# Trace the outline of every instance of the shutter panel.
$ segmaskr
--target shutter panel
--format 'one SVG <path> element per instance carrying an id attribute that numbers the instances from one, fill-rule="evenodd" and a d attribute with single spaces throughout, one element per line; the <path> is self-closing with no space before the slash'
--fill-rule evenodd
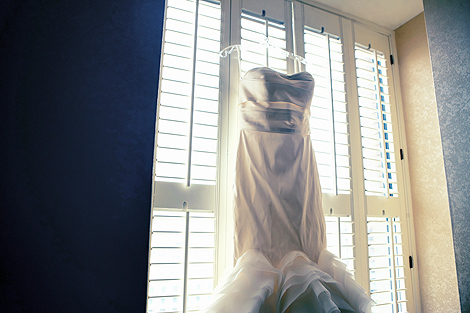
<path id="1" fill-rule="evenodd" d="M 196 184 L 215 185 L 216 180 L 218 120 L 219 74 L 220 28 L 221 20 L 220 3 L 205 1 L 169 0 L 167 5 L 163 51 L 161 86 L 159 99 L 157 144 L 155 173 L 157 182 L 183 183 L 189 185 Z"/>
<path id="2" fill-rule="evenodd" d="M 364 183 L 364 193 L 366 204 L 370 290 L 372 297 L 378 304 L 372 312 L 404 312 L 413 307 L 413 293 L 410 268 L 404 266 L 404 256 L 411 256 L 407 228 L 407 217 L 405 209 L 404 185 L 401 164 L 397 158 L 400 145 L 397 129 L 397 105 L 394 97 L 391 65 L 388 59 L 390 54 L 388 37 L 372 31 L 360 25 L 354 25 L 355 35 L 354 54 L 357 79 L 357 89 L 361 136 Z"/>
<path id="3" fill-rule="evenodd" d="M 181 208 L 183 202 L 187 202 L 191 209 L 215 210 L 215 188 L 217 173 L 219 86 L 219 62 L 221 19 L 221 11 L 220 2 L 205 0 L 169 0 L 167 4 L 163 50 L 160 90 L 158 101 L 158 108 L 154 196 L 154 206 L 162 208 Z"/>
<path id="4" fill-rule="evenodd" d="M 197 311 L 210 303 L 214 279 L 215 253 L 215 223 L 214 212 L 186 212 L 155 210 L 152 219 L 152 229 L 149 274 L 148 299 L 148 307 L 147 312 L 188 312 Z"/>
<path id="5" fill-rule="evenodd" d="M 304 18 L 305 24 L 303 29 L 304 45 L 303 49 L 307 63 L 306 71 L 310 72 L 315 80 L 315 88 L 310 110 L 311 114 L 310 122 L 312 143 L 318 167 L 323 196 L 323 206 L 325 213 L 327 236 L 327 249 L 341 259 L 352 273 L 355 273 L 355 246 L 354 225 L 351 209 L 351 179 L 349 129 L 344 62 L 339 17 L 304 5 Z"/>
<path id="6" fill-rule="evenodd" d="M 391 65 L 387 59 L 390 54 L 388 44 L 388 37 L 365 28 L 360 25 L 354 25 L 356 41 L 354 45 L 357 89 L 360 121 L 363 167 L 364 184 L 368 215 L 393 217 L 400 216 L 404 198 L 399 196 L 403 187 L 403 182 L 401 164 L 396 158 L 400 145 L 396 130 L 397 121 L 396 106 L 393 90 L 393 80 L 391 76 Z"/>
<path id="7" fill-rule="evenodd" d="M 192 142 L 191 165 L 191 184 L 205 184 L 214 185 L 216 181 L 217 169 L 217 156 L 219 85 L 219 64 L 220 38 L 221 15 L 220 4 L 204 1 L 199 1 L 198 11 L 197 44 L 194 85 L 194 96 Z"/>
<path id="8" fill-rule="evenodd" d="M 188 214 L 189 222 L 188 250 L 187 291 L 187 312 L 196 312 L 210 304 L 214 281 L 215 261 L 215 219 L 214 213 L 192 212 Z"/>
<path id="9" fill-rule="evenodd" d="M 315 80 L 315 86 L 314 95 L 311 106 L 311 117 L 310 122 L 312 143 L 318 166 L 323 194 L 323 206 L 326 214 L 351 216 L 351 184 L 350 151 L 348 113 L 346 91 L 344 60 L 339 17 L 302 4 L 304 17 L 303 36 L 304 45 L 299 51 L 304 51 L 306 60 L 306 71 L 310 72 Z"/>
<path id="10" fill-rule="evenodd" d="M 305 57 L 308 63 L 305 69 L 311 73 L 315 80 L 315 91 L 311 106 L 311 117 L 310 122 L 312 142 L 316 157 L 320 175 L 320 179 L 323 193 L 338 194 L 351 194 L 350 177 L 349 144 L 347 109 L 342 47 L 341 40 L 328 34 L 318 33 L 317 31 L 306 28 L 304 32 L 305 44 Z"/>
<path id="11" fill-rule="evenodd" d="M 361 129 L 365 188 L 365 194 L 370 196 L 398 197 L 397 182 L 397 172 L 395 158 L 394 140 L 391 116 L 391 109 L 389 85 L 389 80 L 385 56 L 382 52 L 356 44 L 355 51 Z"/>
<path id="12" fill-rule="evenodd" d="M 215 215 L 218 141 L 219 77 L 219 63 L 221 16 L 220 2 L 210 0 L 168 0 L 166 13 L 157 124 L 155 172 L 149 276 L 147 312 L 195 312 L 209 303 L 214 281 L 215 255 Z"/>
<path id="13" fill-rule="evenodd" d="M 253 68 L 260 67 L 269 67 L 282 73 L 286 73 L 287 69 L 287 61 L 284 53 L 273 47 L 268 47 L 262 44 L 268 40 L 273 46 L 284 49 L 286 48 L 286 35 L 285 28 L 282 22 L 266 19 L 247 12 L 243 12 L 241 18 L 241 44 L 243 48 L 241 52 L 241 69 L 242 75 Z"/>
<path id="14" fill-rule="evenodd" d="M 369 217 L 367 222 L 369 251 L 370 289 L 372 299 L 376 302 L 376 306 L 372 307 L 372 312 L 407 312 L 407 304 L 404 263 L 402 240 L 401 224 L 399 218 L 379 218 Z"/>
<path id="15" fill-rule="evenodd" d="M 190 119 L 194 41 L 196 1 L 172 0 L 167 3 L 163 51 L 161 75 L 161 87 L 159 99 L 158 122 L 157 161 L 155 165 L 156 180 L 161 181 L 185 183 L 187 171 Z"/>
<path id="16" fill-rule="evenodd" d="M 185 213 L 179 212 L 154 212 L 152 220 L 151 248 L 150 253 L 149 281 L 148 290 L 148 305 L 147 312 L 174 312 L 183 310 L 185 254 L 186 240 L 185 232 L 186 230 L 186 219 Z"/>

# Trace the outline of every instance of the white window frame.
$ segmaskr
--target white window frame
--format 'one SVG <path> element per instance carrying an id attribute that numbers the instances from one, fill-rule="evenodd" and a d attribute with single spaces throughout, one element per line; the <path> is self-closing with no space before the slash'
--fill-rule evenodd
<path id="1" fill-rule="evenodd" d="M 303 41 L 300 37 L 303 32 L 303 19 L 297 18 L 303 15 L 302 6 L 308 6 L 334 16 L 341 20 L 339 29 L 342 40 L 346 78 L 349 122 L 351 177 L 352 193 L 350 199 L 350 209 L 344 209 L 341 205 L 345 200 L 324 195 L 324 205 L 325 215 L 330 215 L 330 207 L 335 207 L 333 216 L 353 216 L 355 229 L 355 237 L 364 239 L 355 241 L 355 258 L 357 262 L 355 270 L 356 279 L 365 289 L 369 290 L 368 248 L 367 241 L 367 216 L 383 216 L 382 209 L 373 209 L 364 195 L 364 180 L 360 137 L 361 131 L 359 121 L 357 86 L 355 74 L 354 45 L 357 36 L 354 29 L 365 29 L 365 33 L 371 36 L 378 34 L 387 38 L 387 46 L 384 52 L 390 51 L 391 55 L 397 55 L 393 31 L 317 3 L 308 1 L 258 0 L 233 0 L 231 1 L 221 1 L 222 11 L 221 46 L 224 47 L 240 43 L 240 18 L 243 10 L 247 10 L 259 14 L 264 7 L 272 10 L 266 13 L 276 19 L 285 21 L 287 49 L 294 54 L 303 55 Z M 216 265 L 215 280 L 217 281 L 225 271 L 233 266 L 233 195 L 232 190 L 234 178 L 235 154 L 238 138 L 238 89 L 240 74 L 238 55 L 233 54 L 220 61 L 219 149 L 218 172 L 216 194 Z M 396 162 L 401 164 L 400 172 L 401 176 L 399 207 L 386 215 L 391 217 L 400 216 L 407 241 L 406 255 L 410 255 L 415 260 L 413 269 L 407 268 L 407 275 L 412 285 L 407 288 L 411 291 L 407 294 L 408 312 L 420 312 L 420 305 L 415 244 L 411 203 L 403 114 L 398 77 L 398 68 L 396 64 L 389 69 L 389 78 L 395 88 L 392 95 L 394 104 L 394 133 L 398 138 L 405 159 L 400 161 L 400 150 L 395 151 Z M 297 66 L 290 60 L 287 67 L 288 73 L 292 73 Z M 293 16 L 297 17 L 292 21 Z"/>

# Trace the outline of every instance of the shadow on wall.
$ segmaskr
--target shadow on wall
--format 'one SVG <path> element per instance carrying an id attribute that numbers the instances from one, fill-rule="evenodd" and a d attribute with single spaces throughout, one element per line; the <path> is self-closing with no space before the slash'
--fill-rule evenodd
<path id="1" fill-rule="evenodd" d="M 463 312 L 470 312 L 470 248 L 467 240 L 470 236 L 470 228 L 467 223 L 470 218 L 470 195 L 468 191 L 470 187 L 470 169 L 468 165 L 470 161 L 470 144 L 468 135 L 470 131 L 470 125 L 468 121 L 470 117 L 470 93 L 469 67 L 470 61 L 470 42 L 467 37 L 470 32 L 470 2 L 466 0 L 445 1 L 441 0 L 424 0 L 424 7 L 432 67 L 442 143 L 449 199 L 455 255 L 461 310 Z"/>

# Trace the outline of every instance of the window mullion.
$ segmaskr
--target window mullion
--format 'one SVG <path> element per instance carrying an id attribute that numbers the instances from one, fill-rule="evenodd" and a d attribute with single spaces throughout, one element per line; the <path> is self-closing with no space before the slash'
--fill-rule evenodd
<path id="1" fill-rule="evenodd" d="M 337 256 L 341 259 L 342 258 L 341 235 L 341 220 L 339 216 L 337 218 L 336 216 L 337 223 L 338 243 L 338 248 L 339 246 L 338 253 L 339 255 Z"/>
<path id="2" fill-rule="evenodd" d="M 397 297 L 398 296 L 397 283 L 396 270 L 397 266 L 396 262 L 395 243 L 396 245 L 395 238 L 395 225 L 394 218 L 390 218 L 390 222 L 389 223 L 391 231 L 391 244 L 392 252 L 391 250 L 392 264 L 392 283 L 393 299 L 394 307 L 395 307 L 397 312 L 398 312 L 398 308 Z"/>
<path id="3" fill-rule="evenodd" d="M 188 258 L 189 252 L 189 223 L 190 213 L 191 212 L 187 211 L 185 213 L 186 217 L 185 232 L 185 248 L 184 269 L 184 274 L 183 279 L 184 283 L 183 292 L 183 313 L 186 313 L 187 308 L 188 284 L 188 270 L 189 262 Z"/>

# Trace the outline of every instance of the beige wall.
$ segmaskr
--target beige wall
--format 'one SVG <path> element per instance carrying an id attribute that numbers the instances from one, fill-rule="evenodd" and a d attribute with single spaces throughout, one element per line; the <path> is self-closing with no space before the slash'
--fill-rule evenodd
<path id="1" fill-rule="evenodd" d="M 448 198 L 436 101 L 424 17 L 422 13 L 396 30 L 396 39 L 404 113 L 410 175 L 413 211 L 416 239 L 422 311 L 427 313 L 438 312 L 460 312 L 460 307 L 454 255 Z"/>

